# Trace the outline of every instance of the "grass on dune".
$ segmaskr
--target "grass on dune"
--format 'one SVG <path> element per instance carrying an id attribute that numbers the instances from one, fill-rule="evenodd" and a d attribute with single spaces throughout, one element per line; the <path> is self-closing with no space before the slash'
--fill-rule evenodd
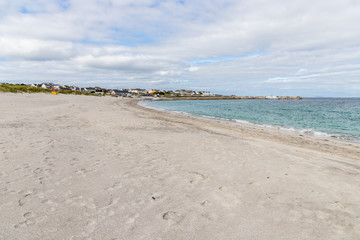
<path id="1" fill-rule="evenodd" d="M 4 92 L 21 93 L 51 93 L 51 90 L 49 89 L 45 89 L 40 87 L 36 87 L 24 85 L 12 84 L 0 84 L 0 92 Z M 69 90 L 59 90 L 58 93 L 63 94 L 67 94 L 86 95 L 90 95 L 99 96 L 97 95 L 84 92 L 75 91 Z"/>
<path id="2" fill-rule="evenodd" d="M 25 85 L 7 84 L 0 84 L 0 91 L 4 92 L 21 93 L 51 93 L 51 90 L 38 87 L 34 87 Z"/>

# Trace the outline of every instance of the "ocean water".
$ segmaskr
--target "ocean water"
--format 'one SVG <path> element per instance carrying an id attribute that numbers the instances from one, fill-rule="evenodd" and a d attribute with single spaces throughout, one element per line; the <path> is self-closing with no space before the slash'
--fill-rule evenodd
<path id="1" fill-rule="evenodd" d="M 263 127 L 276 128 L 286 131 L 292 131 L 300 134 L 311 135 L 327 138 L 335 138 L 342 140 L 356 142 L 360 142 L 360 98 L 305 98 L 301 100 L 203 100 L 181 101 L 154 101 L 144 102 L 143 105 L 150 107 L 171 111 L 190 114 L 208 118 L 224 119 L 243 124 L 247 124 L 262 125 Z"/>

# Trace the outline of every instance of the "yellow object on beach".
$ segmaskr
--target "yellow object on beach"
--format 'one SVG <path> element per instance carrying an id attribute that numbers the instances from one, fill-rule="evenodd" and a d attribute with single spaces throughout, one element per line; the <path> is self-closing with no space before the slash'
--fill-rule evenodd
<path id="1" fill-rule="evenodd" d="M 54 89 L 52 89 L 51 94 L 56 95 L 57 95 L 57 91 Z"/>

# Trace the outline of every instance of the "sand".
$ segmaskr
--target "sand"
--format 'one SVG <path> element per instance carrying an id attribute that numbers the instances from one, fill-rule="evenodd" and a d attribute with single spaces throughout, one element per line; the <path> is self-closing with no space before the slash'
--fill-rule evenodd
<path id="1" fill-rule="evenodd" d="M 145 109 L 132 100 L 106 97 L 34 94 L 0 94 L 0 239 L 241 239 L 360 239 L 360 144 L 339 142 L 220 122 L 198 119 Z"/>

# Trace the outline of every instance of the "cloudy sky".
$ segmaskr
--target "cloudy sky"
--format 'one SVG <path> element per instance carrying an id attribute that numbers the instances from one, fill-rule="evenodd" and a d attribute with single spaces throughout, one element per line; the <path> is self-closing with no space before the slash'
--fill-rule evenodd
<path id="1" fill-rule="evenodd" d="M 210 1 L 206 0 L 0 0 L 0 82 L 21 83 L 32 83 L 51 82 L 70 85 L 87 86 L 98 86 L 110 88 L 140 88 L 209 90 L 216 93 L 247 95 L 351 96 L 360 96 L 360 0 L 354 0 L 214 0 Z"/>

